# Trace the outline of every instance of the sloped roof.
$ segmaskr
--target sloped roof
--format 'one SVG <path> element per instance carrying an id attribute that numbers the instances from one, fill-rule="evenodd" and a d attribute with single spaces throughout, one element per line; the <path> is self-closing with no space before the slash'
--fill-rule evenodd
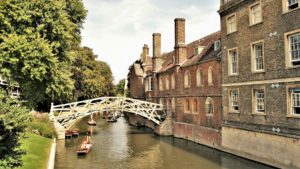
<path id="1" fill-rule="evenodd" d="M 217 55 L 219 51 L 215 51 L 214 48 L 214 42 L 220 39 L 220 31 L 218 31 L 193 42 L 187 45 L 187 56 L 188 60 L 184 63 L 183 62 L 182 67 L 188 66 L 204 60 L 211 59 L 215 57 L 217 57 Z M 194 51 L 196 47 L 201 46 L 204 48 L 203 49 L 198 55 L 194 55 Z"/>

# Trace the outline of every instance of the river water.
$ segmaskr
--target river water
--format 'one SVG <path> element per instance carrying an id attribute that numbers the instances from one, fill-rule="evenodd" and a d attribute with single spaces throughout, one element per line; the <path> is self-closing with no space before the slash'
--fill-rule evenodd
<path id="1" fill-rule="evenodd" d="M 55 169 L 270 169 L 270 167 L 241 158 L 222 152 L 184 140 L 170 137 L 162 137 L 154 135 L 150 129 L 133 127 L 128 124 L 124 118 L 119 118 L 117 123 L 108 123 L 103 119 L 98 117 L 97 125 L 92 127 L 93 133 L 92 132 L 93 147 L 91 152 L 85 156 L 77 156 L 76 151 L 83 139 L 86 131 L 91 127 L 87 125 L 88 118 L 81 120 L 77 125 L 82 132 L 80 137 L 67 140 L 58 140 L 57 145 L 56 160 Z"/>

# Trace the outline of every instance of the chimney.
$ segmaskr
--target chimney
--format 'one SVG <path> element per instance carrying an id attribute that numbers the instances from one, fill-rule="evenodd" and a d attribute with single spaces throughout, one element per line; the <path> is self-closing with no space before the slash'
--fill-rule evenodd
<path id="1" fill-rule="evenodd" d="M 144 44 L 143 49 L 143 54 L 142 52 L 143 57 L 142 55 L 143 59 L 143 61 L 142 59 L 143 63 L 145 63 L 146 65 L 147 61 L 147 57 L 149 54 L 149 48 L 147 44 Z"/>
<path id="2" fill-rule="evenodd" d="M 183 18 L 176 18 L 175 21 L 175 48 L 174 46 L 175 52 L 175 64 L 178 65 L 182 64 L 186 59 L 187 55 L 186 54 L 185 37 L 185 19 Z"/>
<path id="3" fill-rule="evenodd" d="M 153 67 L 153 71 L 156 72 L 158 72 L 161 68 L 162 67 L 161 50 L 161 34 L 159 33 L 153 33 L 153 65 L 152 63 Z"/>

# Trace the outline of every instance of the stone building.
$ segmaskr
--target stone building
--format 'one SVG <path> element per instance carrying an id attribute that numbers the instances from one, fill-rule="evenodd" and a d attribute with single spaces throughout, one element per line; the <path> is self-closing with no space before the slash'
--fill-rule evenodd
<path id="1" fill-rule="evenodd" d="M 219 12 L 221 19 L 222 65 L 222 90 L 223 114 L 222 135 L 222 145 L 224 150 L 258 161 L 285 168 L 300 168 L 300 94 L 300 15 L 299 0 L 221 0 Z"/>
<path id="2" fill-rule="evenodd" d="M 153 58 L 147 56 L 149 52 L 147 45 L 144 45 L 140 66 L 143 71 L 143 79 L 144 95 L 146 100 L 163 104 L 167 110 L 169 116 L 173 117 L 173 136 L 182 138 L 216 148 L 220 148 L 221 142 L 221 98 L 221 89 L 220 42 L 220 32 L 214 33 L 188 44 L 185 44 L 185 19 L 177 18 L 175 21 L 175 43 L 173 51 L 166 53 L 161 53 L 161 36 L 158 32 L 153 34 Z M 136 76 L 132 70 L 129 76 L 130 91 L 135 89 L 136 82 L 132 77 Z M 152 60 L 151 65 L 149 60 Z"/>

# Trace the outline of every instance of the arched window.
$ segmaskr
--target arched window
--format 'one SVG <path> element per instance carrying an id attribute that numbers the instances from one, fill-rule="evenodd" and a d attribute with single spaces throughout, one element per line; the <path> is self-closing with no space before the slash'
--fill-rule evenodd
<path id="1" fill-rule="evenodd" d="M 172 112 L 175 112 L 175 98 L 172 98 Z"/>
<path id="2" fill-rule="evenodd" d="M 185 88 L 189 88 L 191 84 L 191 80 L 189 71 L 186 71 L 184 75 L 184 86 Z"/>
<path id="3" fill-rule="evenodd" d="M 171 88 L 174 89 L 175 89 L 175 74 L 176 73 L 172 74 L 171 79 Z"/>
<path id="4" fill-rule="evenodd" d="M 198 68 L 196 75 L 196 82 L 197 86 L 199 86 L 203 85 L 202 78 L 202 71 L 199 69 Z"/>
<path id="5" fill-rule="evenodd" d="M 209 67 L 208 72 L 208 83 L 209 85 L 213 85 L 213 71 L 212 67 Z"/>
<path id="6" fill-rule="evenodd" d="M 163 89 L 163 82 L 162 77 L 159 77 L 159 90 L 162 91 Z"/>
<path id="7" fill-rule="evenodd" d="M 198 111 L 198 100 L 195 98 L 193 101 L 193 113 L 197 113 Z"/>
<path id="8" fill-rule="evenodd" d="M 190 112 L 190 103 L 189 99 L 185 99 L 185 105 L 184 103 L 185 107 L 184 105 L 185 109 L 185 112 Z"/>
<path id="9" fill-rule="evenodd" d="M 169 90 L 170 83 L 169 76 L 166 76 L 166 82 L 165 80 L 166 86 L 166 90 Z"/>
<path id="10" fill-rule="evenodd" d="M 214 110 L 213 106 L 213 102 L 212 98 L 208 97 L 206 100 L 205 104 L 205 108 L 206 114 L 211 114 L 212 115 Z"/>

